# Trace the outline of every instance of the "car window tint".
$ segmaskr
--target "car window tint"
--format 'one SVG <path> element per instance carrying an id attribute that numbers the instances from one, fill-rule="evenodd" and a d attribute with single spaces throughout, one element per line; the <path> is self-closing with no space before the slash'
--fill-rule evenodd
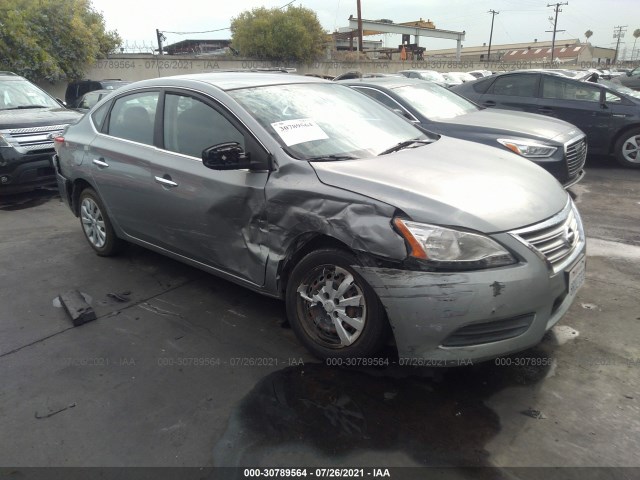
<path id="1" fill-rule="evenodd" d="M 517 96 L 530 97 L 534 97 L 536 93 L 537 75 L 505 75 L 496 79 L 493 85 L 493 93 L 497 95 Z"/>
<path id="2" fill-rule="evenodd" d="M 129 95 L 116 100 L 112 109 L 109 122 L 108 133 L 113 136 L 149 145 L 153 145 L 153 141 L 154 123 L 159 94 L 158 92 L 147 92 Z"/>
<path id="3" fill-rule="evenodd" d="M 478 93 L 485 93 L 491 85 L 493 82 L 494 78 L 489 78 L 485 79 L 480 79 L 473 81 L 472 86 L 474 91 Z"/>
<path id="4" fill-rule="evenodd" d="M 91 114 L 91 118 L 95 127 L 97 131 L 102 131 L 102 126 L 107 113 L 111 102 L 107 102 L 107 103 L 103 105 L 96 110 Z"/>
<path id="5" fill-rule="evenodd" d="M 215 109 L 194 97 L 168 93 L 165 98 L 164 121 L 164 145 L 167 150 L 195 157 L 201 158 L 203 150 L 214 145 L 230 142 L 236 142 L 245 147 L 244 138 L 241 132 L 234 127 L 228 119 Z"/>
<path id="6" fill-rule="evenodd" d="M 548 77 L 543 77 L 542 98 L 569 100 L 577 100 L 593 102 L 599 102 L 600 98 L 600 89 L 587 84 L 583 82 L 577 82 L 567 81 L 560 77 Z"/>
<path id="7" fill-rule="evenodd" d="M 360 88 L 356 87 L 358 91 L 359 91 L 377 100 L 392 109 L 402 109 L 402 107 L 395 101 L 385 94 L 377 90 L 370 88 Z"/>
<path id="8" fill-rule="evenodd" d="M 611 92 L 607 91 L 605 91 L 605 101 L 608 103 L 623 103 L 623 101 L 621 97 Z"/>

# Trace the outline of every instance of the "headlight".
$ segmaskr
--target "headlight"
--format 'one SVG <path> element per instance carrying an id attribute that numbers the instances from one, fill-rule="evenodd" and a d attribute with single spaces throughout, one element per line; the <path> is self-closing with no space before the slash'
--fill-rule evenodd
<path id="1" fill-rule="evenodd" d="M 487 236 L 426 224 L 396 218 L 393 222 L 399 232 L 407 242 L 410 248 L 410 256 L 423 260 L 438 268 L 465 270 L 482 269 L 502 266 L 516 263 L 516 259 L 499 244 Z"/>
<path id="2" fill-rule="evenodd" d="M 498 139 L 497 141 L 504 146 L 516 153 L 527 158 L 545 158 L 549 157 L 555 153 L 557 149 L 557 147 L 541 144 L 534 141 L 527 141 L 507 139 Z"/>

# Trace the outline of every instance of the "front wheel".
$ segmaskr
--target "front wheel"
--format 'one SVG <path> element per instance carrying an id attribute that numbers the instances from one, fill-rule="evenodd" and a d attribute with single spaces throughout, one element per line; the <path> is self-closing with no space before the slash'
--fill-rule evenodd
<path id="1" fill-rule="evenodd" d="M 616 156 L 619 163 L 624 166 L 634 168 L 640 168 L 640 129 L 633 129 L 623 134 L 617 142 L 615 149 Z"/>
<path id="2" fill-rule="evenodd" d="M 320 358 L 343 357 L 365 357 L 373 355 L 383 346 L 389 331 L 384 309 L 372 288 L 351 266 L 358 263 L 355 257 L 346 251 L 330 249 L 313 252 L 304 257 L 294 268 L 287 285 L 286 298 L 287 312 L 291 326 L 300 341 L 313 353 Z"/>

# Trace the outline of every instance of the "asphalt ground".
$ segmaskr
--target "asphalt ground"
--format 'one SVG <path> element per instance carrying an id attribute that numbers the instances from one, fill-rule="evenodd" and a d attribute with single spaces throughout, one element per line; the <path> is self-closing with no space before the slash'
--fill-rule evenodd
<path id="1" fill-rule="evenodd" d="M 536 348 L 504 359 L 451 369 L 407 367 L 349 368 L 328 366 L 308 355 L 287 326 L 283 304 L 134 245 L 115 258 L 98 258 L 85 242 L 79 223 L 53 189 L 0 197 L 0 467 L 19 473 L 26 467 L 99 467 L 122 466 L 166 467 L 275 466 L 381 467 L 470 466 L 526 479 L 529 470 L 508 470 L 515 467 L 640 467 L 640 218 L 640 171 L 618 168 L 607 158 L 589 158 L 586 178 L 572 189 L 585 224 L 588 240 L 587 279 L 570 311 Z M 72 288 L 82 292 L 95 310 L 97 320 L 75 328 L 55 298 Z M 640 474 L 640 470 L 605 470 L 610 474 Z"/>

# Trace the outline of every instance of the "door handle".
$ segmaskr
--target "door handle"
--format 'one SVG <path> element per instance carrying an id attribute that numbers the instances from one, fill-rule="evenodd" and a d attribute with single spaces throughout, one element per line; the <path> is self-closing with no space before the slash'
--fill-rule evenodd
<path id="1" fill-rule="evenodd" d="M 166 178 L 155 176 L 155 181 L 160 184 L 166 187 L 177 187 L 179 183 L 173 182 L 170 178 Z"/>
<path id="2" fill-rule="evenodd" d="M 544 114 L 548 114 L 553 112 L 553 109 L 549 107 L 540 107 L 538 110 L 539 112 Z"/>
<path id="3" fill-rule="evenodd" d="M 489 101 L 491 100 L 483 102 L 483 105 L 487 107 L 492 107 L 496 105 L 496 102 L 494 101 Z"/>
<path id="4" fill-rule="evenodd" d="M 93 159 L 93 164 L 94 164 L 101 168 L 105 168 L 109 167 L 109 164 L 104 161 L 104 158 L 99 158 L 101 159 Z"/>

